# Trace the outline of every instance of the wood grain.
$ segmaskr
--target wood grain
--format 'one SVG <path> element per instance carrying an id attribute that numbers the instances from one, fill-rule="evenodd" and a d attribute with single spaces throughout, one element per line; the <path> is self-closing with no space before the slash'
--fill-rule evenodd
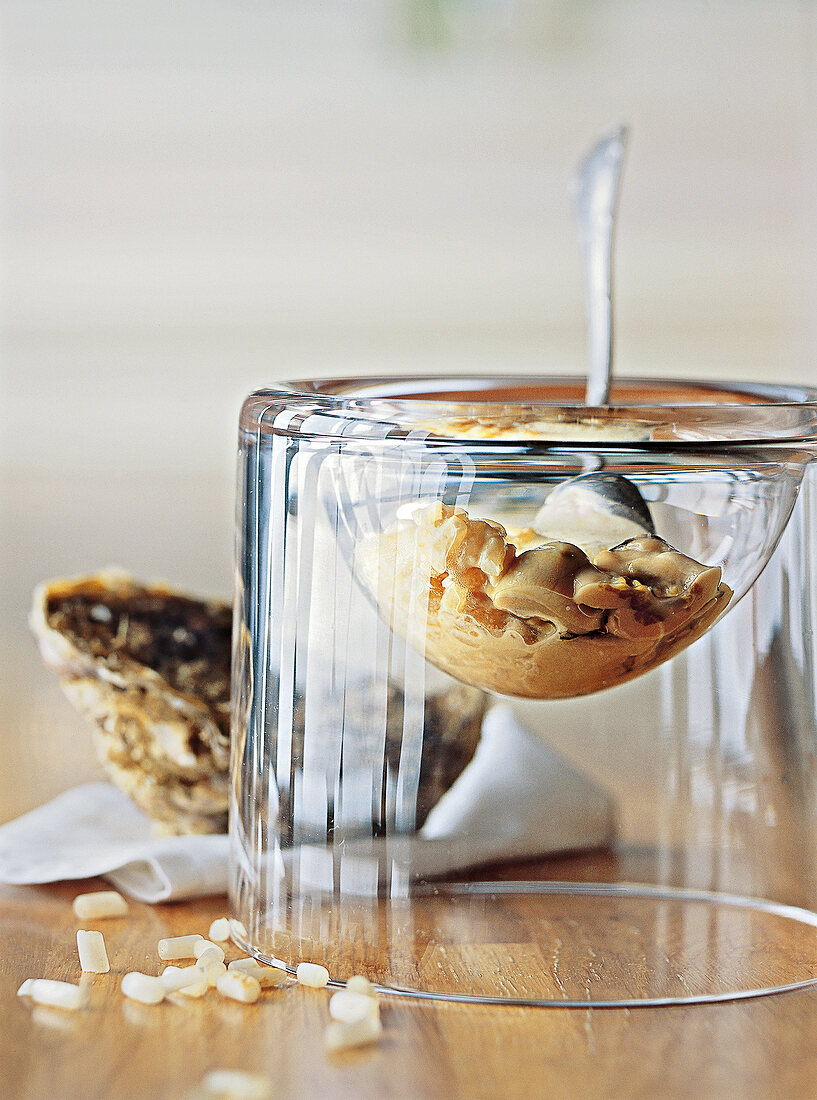
<path id="1" fill-rule="evenodd" d="M 328 1020 L 328 993 L 295 986 L 265 993 L 258 1005 L 240 1006 L 211 994 L 202 1000 L 150 1007 L 127 1001 L 118 990 L 122 975 L 133 968 L 158 973 L 156 941 L 163 936 L 202 931 L 227 908 L 224 897 L 155 907 L 133 903 L 128 917 L 96 923 L 106 936 L 112 973 L 86 978 L 91 994 L 88 1010 L 71 1013 L 37 1007 L 14 995 L 22 979 L 36 975 L 79 981 L 72 899 L 81 889 L 103 887 L 101 882 L 0 889 L 0 934 L 5 947 L 0 964 L 0 994 L 4 1023 L 0 1036 L 0 1095 L 7 1098 L 184 1098 L 210 1067 L 244 1068 L 271 1074 L 276 1096 L 356 1098 L 593 1097 L 811 1097 L 817 1080 L 817 990 L 720 1005 L 630 1010 L 565 1010 L 494 1007 L 383 999 L 384 1039 L 375 1047 L 330 1057 L 323 1050 L 323 1030 Z M 227 957 L 237 957 L 240 951 L 230 944 Z"/>
<path id="2" fill-rule="evenodd" d="M 98 881 L 40 887 L 0 887 L 0 1100 L 184 1100 L 210 1067 L 236 1067 L 271 1073 L 276 1097 L 433 1100 L 564 1098 L 810 1098 L 817 1095 L 817 990 L 720 1005 L 631 1010 L 565 1010 L 492 1007 L 383 998 L 384 1037 L 376 1047 L 330 1058 L 323 1050 L 323 1029 L 328 1021 L 327 992 L 293 988 L 265 993 L 257 1006 L 240 1006 L 209 996 L 204 1001 L 148 1007 L 126 1001 L 118 990 L 122 974 L 136 968 L 158 973 L 156 942 L 162 936 L 207 930 L 212 919 L 226 912 L 226 898 L 159 906 L 133 904 L 128 919 L 101 922 L 112 965 L 111 973 L 90 978 L 90 1008 L 75 1014 L 35 1007 L 15 996 L 22 980 L 36 976 L 80 980 L 71 900 L 77 892 L 104 886 Z M 54 526 L 37 541 L 54 548 L 51 566 L 34 565 L 33 543 L 22 542 L 19 560 L 26 573 L 18 633 L 3 648 L 5 675 L 0 686 L 4 763 L 0 784 L 0 822 L 27 810 L 69 786 L 97 776 L 87 731 L 41 666 L 23 624 L 30 583 L 59 569 L 65 515 L 45 509 L 42 514 Z M 647 848 L 618 854 L 598 853 L 505 868 L 504 877 L 688 882 L 697 869 L 694 853 L 679 853 L 676 866 L 665 851 L 659 876 L 654 855 Z M 767 938 L 777 966 L 803 972 L 817 971 L 817 938 L 795 930 Z M 507 941 L 519 945 L 517 969 L 500 975 L 509 990 L 529 991 L 542 953 L 520 924 L 509 921 Z M 452 976 L 477 966 L 490 974 L 502 956 L 485 937 L 449 962 Z M 560 954 L 558 970 L 581 987 L 587 959 L 578 946 Z M 782 862 L 778 896 L 799 900 L 800 860 Z M 736 940 L 721 928 L 724 970 L 734 971 Z M 622 980 L 638 989 L 639 970 L 611 957 L 609 968 L 619 966 Z M 122 496 L 121 527 L 127 529 L 125 510 L 140 493 Z M 40 499 L 34 491 L 20 495 L 21 518 L 28 499 Z M 757 948 L 761 962 L 770 962 L 761 936 Z M 179 555 L 205 539 L 180 542 Z M 103 507 L 104 526 L 118 528 Z M 154 491 L 140 494 L 153 506 Z M 210 515 L 202 502 L 195 514 Z"/>

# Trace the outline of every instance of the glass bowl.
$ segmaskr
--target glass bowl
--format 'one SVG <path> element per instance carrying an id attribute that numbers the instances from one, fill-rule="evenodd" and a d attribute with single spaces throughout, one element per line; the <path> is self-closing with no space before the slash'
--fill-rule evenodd
<path id="1" fill-rule="evenodd" d="M 817 434 L 817 392 L 798 387 L 625 380 L 614 384 L 610 407 L 586 408 L 583 379 L 409 378 L 290 382 L 249 396 L 240 419 L 231 827 L 233 911 L 244 949 L 293 968 L 303 959 L 325 962 L 335 983 L 362 972 L 382 988 L 405 995 L 545 1005 L 651 1005 L 750 996 L 812 983 L 815 907 L 815 728 L 812 461 Z"/>

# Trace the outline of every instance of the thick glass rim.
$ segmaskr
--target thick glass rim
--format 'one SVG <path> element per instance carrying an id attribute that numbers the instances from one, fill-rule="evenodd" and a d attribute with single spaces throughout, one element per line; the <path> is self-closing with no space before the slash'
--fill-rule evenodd
<path id="1" fill-rule="evenodd" d="M 608 406 L 584 405 L 585 379 L 580 376 L 415 375 L 298 379 L 255 391 L 245 403 L 244 424 L 280 431 L 280 408 L 298 408 L 298 418 L 284 429 L 286 433 L 309 437 L 349 435 L 339 424 L 353 420 L 355 437 L 425 438 L 428 442 L 474 440 L 493 446 L 543 443 L 548 446 L 612 445 L 625 450 L 680 444 L 685 446 L 787 443 L 817 444 L 817 388 L 798 385 L 626 377 L 614 382 Z"/>

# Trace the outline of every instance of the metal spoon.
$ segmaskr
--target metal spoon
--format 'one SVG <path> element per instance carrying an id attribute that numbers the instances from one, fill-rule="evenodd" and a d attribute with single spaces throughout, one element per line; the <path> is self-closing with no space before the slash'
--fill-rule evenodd
<path id="1" fill-rule="evenodd" d="M 629 539 L 656 534 L 654 522 L 648 505 L 635 485 L 624 476 L 608 472 L 596 472 L 570 478 L 554 488 L 537 514 L 533 524 L 534 529 L 547 534 L 550 539 L 571 542 L 582 547 L 592 557 L 595 553 L 586 548 L 591 545 L 603 545 L 608 549 Z"/>
<path id="2" fill-rule="evenodd" d="M 612 375 L 613 330 L 612 317 L 612 254 L 615 214 L 620 187 L 621 173 L 629 129 L 621 124 L 599 140 L 580 162 L 576 180 L 575 206 L 584 264 L 588 334 L 588 373 L 585 402 L 589 407 L 608 404 Z M 551 493 L 546 507 L 565 507 L 573 494 L 594 494 L 600 508 L 614 517 L 627 520 L 642 527 L 645 532 L 654 533 L 654 526 L 649 509 L 637 488 L 623 476 L 596 471 L 570 479 Z"/>
<path id="3" fill-rule="evenodd" d="M 620 125 L 594 145 L 579 165 L 576 182 L 575 205 L 583 256 L 586 292 L 589 361 L 585 403 L 591 407 L 608 404 L 612 369 L 613 336 L 612 313 L 612 251 L 615 213 L 619 191 L 622 165 L 628 136 L 628 127 Z"/>

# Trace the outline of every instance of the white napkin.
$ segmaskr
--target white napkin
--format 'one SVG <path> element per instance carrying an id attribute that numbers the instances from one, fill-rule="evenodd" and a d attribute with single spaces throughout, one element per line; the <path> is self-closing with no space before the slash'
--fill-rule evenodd
<path id="1" fill-rule="evenodd" d="M 442 875 L 480 864 L 608 845 L 615 835 L 615 809 L 610 796 L 521 728 L 508 707 L 497 705 L 488 714 L 475 758 L 430 814 L 419 835 L 388 838 L 389 857 L 413 878 Z M 150 903 L 223 893 L 227 890 L 229 845 L 227 835 L 155 837 L 150 820 L 122 792 L 107 783 L 93 783 L 69 790 L 52 801 L 0 828 L 0 882 L 29 884 L 103 876 L 129 896 Z M 308 846 L 283 853 L 287 866 L 299 862 L 302 886 L 315 876 L 307 868 L 322 865 L 318 851 Z M 372 851 L 372 840 L 346 841 L 344 847 L 350 861 L 383 863 Z"/>
<path id="2" fill-rule="evenodd" d="M 574 769 L 536 737 L 524 731 L 509 707 L 495 704 L 486 717 L 474 759 L 430 813 L 419 833 L 381 838 L 346 838 L 340 854 L 340 872 L 343 891 L 360 896 L 376 896 L 383 879 L 390 875 L 393 889 L 396 874 L 405 886 L 417 879 L 434 878 L 480 865 L 608 846 L 616 835 L 615 805 L 608 793 Z M 276 874 L 294 873 L 301 888 L 331 892 L 336 871 L 332 853 L 315 844 L 285 850 L 271 862 Z"/>
<path id="3" fill-rule="evenodd" d="M 474 758 L 456 782 L 428 815 L 420 834 L 425 841 L 459 841 L 469 864 L 500 859 L 517 859 L 610 845 L 615 835 L 615 809 L 610 794 L 569 765 L 539 739 L 524 730 L 509 707 L 498 704 L 488 711 Z"/>
<path id="4" fill-rule="evenodd" d="M 132 898 L 150 903 L 223 893 L 228 889 L 228 837 L 224 835 L 186 836 L 154 836 L 151 820 L 120 790 L 107 783 L 90 783 L 67 791 L 50 802 L 0 828 L 0 881 L 12 884 L 31 884 L 102 876 Z"/>

